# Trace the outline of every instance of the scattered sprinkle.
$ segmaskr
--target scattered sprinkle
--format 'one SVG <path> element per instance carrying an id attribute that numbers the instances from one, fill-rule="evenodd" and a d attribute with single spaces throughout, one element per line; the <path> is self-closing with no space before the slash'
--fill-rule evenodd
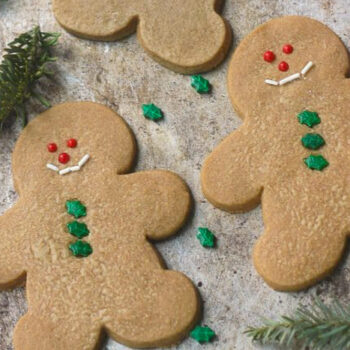
<path id="1" fill-rule="evenodd" d="M 212 248 L 215 246 L 215 237 L 211 231 L 207 228 L 203 228 L 201 227 L 199 228 L 198 229 L 198 233 L 196 237 L 197 237 L 203 247 L 207 247 Z"/>
<path id="2" fill-rule="evenodd" d="M 191 78 L 191 86 L 200 94 L 210 93 L 212 87 L 209 81 L 200 75 L 193 75 Z"/>
<path id="3" fill-rule="evenodd" d="M 142 107 L 144 117 L 145 117 L 151 120 L 155 121 L 160 119 L 164 117 L 163 113 L 160 108 L 159 108 L 153 104 L 143 104 Z"/>
<path id="4" fill-rule="evenodd" d="M 200 326 L 196 326 L 190 333 L 190 337 L 194 339 L 200 343 L 209 343 L 216 335 L 214 331 L 210 328 L 207 326 L 202 327 Z"/>

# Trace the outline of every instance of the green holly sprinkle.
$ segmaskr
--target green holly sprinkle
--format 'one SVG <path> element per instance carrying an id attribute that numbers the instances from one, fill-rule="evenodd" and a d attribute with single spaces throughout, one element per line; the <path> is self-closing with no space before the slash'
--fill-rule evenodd
<path id="1" fill-rule="evenodd" d="M 306 166 L 312 170 L 316 170 L 321 171 L 330 164 L 329 163 L 322 155 L 311 155 L 304 159 L 304 164 L 305 162 Z"/>
<path id="2" fill-rule="evenodd" d="M 76 221 L 72 221 L 67 224 L 67 227 L 69 231 L 69 233 L 76 237 L 80 239 L 88 235 L 89 233 L 89 229 L 88 229 L 86 224 L 84 223 L 80 223 Z"/>
<path id="3" fill-rule="evenodd" d="M 209 93 L 211 90 L 211 85 L 208 80 L 204 78 L 200 75 L 193 75 L 191 78 L 191 86 L 200 94 Z"/>
<path id="4" fill-rule="evenodd" d="M 93 251 L 91 246 L 89 243 L 82 241 L 79 240 L 69 245 L 69 249 L 70 249 L 74 256 L 79 257 L 86 257 L 90 255 Z"/>
<path id="5" fill-rule="evenodd" d="M 76 218 L 80 218 L 81 217 L 86 216 L 86 208 L 80 201 L 76 200 L 68 200 L 66 203 L 66 208 L 68 213 Z"/>
<path id="6" fill-rule="evenodd" d="M 320 148 L 324 145 L 325 145 L 325 141 L 321 135 L 317 134 L 308 133 L 302 137 L 301 141 L 304 147 L 308 149 L 316 150 Z"/>
<path id="7" fill-rule="evenodd" d="M 304 124 L 311 128 L 321 122 L 321 120 L 316 112 L 313 112 L 306 110 L 298 114 L 298 119 L 300 124 Z"/>
<path id="8" fill-rule="evenodd" d="M 204 228 L 200 227 L 199 229 L 198 227 L 198 232 L 197 236 L 196 236 L 202 246 L 205 247 L 213 248 L 215 245 L 215 237 L 211 231 L 207 228 Z"/>
<path id="9" fill-rule="evenodd" d="M 190 333 L 190 337 L 194 339 L 200 343 L 207 343 L 211 341 L 216 335 L 214 331 L 210 328 L 207 326 L 203 327 L 199 326 L 196 326 Z"/>
<path id="10" fill-rule="evenodd" d="M 145 117 L 154 121 L 155 121 L 164 117 L 163 112 L 158 107 L 153 104 L 143 104 L 142 106 L 143 114 Z"/>

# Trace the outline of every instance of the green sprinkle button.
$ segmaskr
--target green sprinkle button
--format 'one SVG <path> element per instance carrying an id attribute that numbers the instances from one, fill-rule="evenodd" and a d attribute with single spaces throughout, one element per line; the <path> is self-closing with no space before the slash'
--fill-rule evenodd
<path id="1" fill-rule="evenodd" d="M 199 94 L 203 94 L 208 93 L 211 91 L 211 85 L 208 80 L 204 78 L 200 75 L 193 75 L 191 78 L 191 85 Z"/>
<path id="2" fill-rule="evenodd" d="M 324 145 L 325 145 L 325 141 L 321 135 L 317 134 L 307 133 L 309 134 L 304 135 L 301 140 L 304 147 L 308 149 L 316 150 L 320 148 Z"/>
<path id="3" fill-rule="evenodd" d="M 76 221 L 72 221 L 67 224 L 67 227 L 69 231 L 69 233 L 76 237 L 80 239 L 88 235 L 89 233 L 89 231 L 86 224 L 84 223 L 80 223 Z"/>
<path id="4" fill-rule="evenodd" d="M 90 255 L 93 251 L 91 246 L 89 243 L 82 241 L 79 240 L 69 245 L 69 249 L 70 249 L 74 256 L 79 257 L 86 257 Z"/>
<path id="5" fill-rule="evenodd" d="M 163 112 L 158 107 L 153 104 L 143 104 L 142 106 L 143 114 L 145 117 L 154 121 L 155 121 L 164 117 Z"/>
<path id="6" fill-rule="evenodd" d="M 307 167 L 313 170 L 316 170 L 321 171 L 330 164 L 329 163 L 322 155 L 310 155 L 310 156 L 304 159 L 304 163 L 308 166 Z"/>
<path id="7" fill-rule="evenodd" d="M 76 200 L 68 200 L 66 203 L 66 208 L 68 213 L 76 218 L 80 218 L 81 217 L 86 216 L 86 208 L 80 201 Z"/>
<path id="8" fill-rule="evenodd" d="M 304 124 L 311 128 L 321 122 L 321 120 L 316 112 L 313 112 L 306 110 L 298 114 L 298 119 L 300 124 Z"/>
<path id="9" fill-rule="evenodd" d="M 205 327 L 197 326 L 196 327 L 196 328 L 190 332 L 190 337 L 194 339 L 200 343 L 207 343 L 211 341 L 216 335 L 214 331 L 210 328 L 206 326 Z"/>
<path id="10" fill-rule="evenodd" d="M 199 228 L 198 229 L 198 233 L 196 237 L 197 237 L 203 247 L 208 247 L 213 248 L 215 244 L 215 237 L 211 231 L 207 228 L 203 228 L 201 227 Z"/>

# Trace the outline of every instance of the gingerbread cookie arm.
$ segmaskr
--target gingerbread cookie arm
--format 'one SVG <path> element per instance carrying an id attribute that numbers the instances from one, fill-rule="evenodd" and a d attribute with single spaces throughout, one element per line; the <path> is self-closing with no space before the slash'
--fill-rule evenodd
<path id="1" fill-rule="evenodd" d="M 145 50 L 157 61 L 168 68 L 181 73 L 188 74 L 201 72 L 210 70 L 220 63 L 225 57 L 231 43 L 232 37 L 231 29 L 228 23 L 217 12 L 223 0 L 187 0 L 183 1 L 165 0 L 160 1 L 151 1 L 141 7 L 140 14 L 140 21 L 138 29 L 138 38 Z"/>
<path id="2" fill-rule="evenodd" d="M 133 214 L 133 222 L 148 238 L 158 240 L 170 236 L 180 229 L 187 217 L 191 207 L 191 198 L 188 188 L 181 178 L 174 174 L 168 171 L 154 170 L 119 176 L 120 185 L 124 192 L 124 196 L 126 200 L 122 210 L 126 210 Z"/>
<path id="3" fill-rule="evenodd" d="M 242 126 L 238 131 L 236 131 L 226 138 L 205 160 L 201 174 L 201 181 L 203 193 L 210 202 L 218 208 L 231 212 L 238 212 L 248 210 L 254 207 L 259 203 L 262 190 L 261 178 L 257 174 L 257 169 L 261 160 L 257 154 L 258 144 L 251 143 L 248 135 L 246 126 Z"/>
<path id="4" fill-rule="evenodd" d="M 26 230 L 23 222 L 26 215 L 18 202 L 17 204 L 0 217 L 0 289 L 4 289 L 13 287 L 23 283 L 25 276 L 25 271 L 26 251 L 28 248 L 26 244 L 27 239 L 25 236 Z"/>

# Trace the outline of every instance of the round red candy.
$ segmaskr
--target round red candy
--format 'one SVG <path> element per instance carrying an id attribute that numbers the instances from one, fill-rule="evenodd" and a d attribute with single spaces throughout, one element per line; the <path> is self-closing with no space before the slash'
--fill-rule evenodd
<path id="1" fill-rule="evenodd" d="M 278 67 L 280 71 L 284 71 L 282 72 L 288 71 L 289 67 L 288 63 L 284 61 L 280 62 Z"/>
<path id="2" fill-rule="evenodd" d="M 267 62 L 273 62 L 275 59 L 275 54 L 271 51 L 266 51 L 263 56 L 264 60 Z"/>
<path id="3" fill-rule="evenodd" d="M 77 140 L 72 138 L 67 141 L 67 146 L 71 148 L 75 148 L 77 145 Z"/>
<path id="4" fill-rule="evenodd" d="M 70 159 L 70 158 L 69 154 L 65 153 L 61 153 L 58 158 L 58 161 L 63 164 L 66 164 Z"/>
<path id="5" fill-rule="evenodd" d="M 289 44 L 287 44 L 283 46 L 283 52 L 286 54 L 291 54 L 293 51 L 293 46 Z"/>
<path id="6" fill-rule="evenodd" d="M 54 143 L 49 143 L 47 146 L 48 151 L 52 153 L 57 151 L 57 145 Z"/>

